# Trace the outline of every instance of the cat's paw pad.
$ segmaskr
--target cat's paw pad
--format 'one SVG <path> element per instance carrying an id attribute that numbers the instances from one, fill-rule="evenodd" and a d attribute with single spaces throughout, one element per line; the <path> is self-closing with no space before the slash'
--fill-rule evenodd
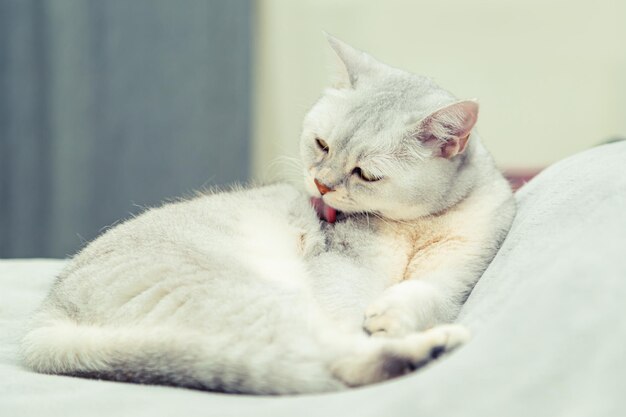
<path id="1" fill-rule="evenodd" d="M 415 313 L 409 309 L 389 298 L 381 298 L 373 303 L 366 309 L 363 328 L 367 333 L 373 336 L 401 337 L 416 330 Z"/>

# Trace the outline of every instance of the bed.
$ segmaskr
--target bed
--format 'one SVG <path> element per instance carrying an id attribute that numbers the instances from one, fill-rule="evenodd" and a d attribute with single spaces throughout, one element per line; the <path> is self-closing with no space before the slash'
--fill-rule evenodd
<path id="1" fill-rule="evenodd" d="M 413 374 L 380 384 L 339 393 L 286 397 L 237 396 L 157 386 L 148 386 L 38 374 L 21 367 L 18 358 L 17 343 L 28 316 L 43 298 L 64 260 L 0 260 L 0 416 L 221 416 L 513 416 L 626 416 L 626 217 L 626 142 L 619 142 L 590 149 L 551 166 L 523 187 L 516 195 L 519 211 L 506 241 L 466 302 L 458 321 L 470 327 L 474 335 L 469 344 Z"/>

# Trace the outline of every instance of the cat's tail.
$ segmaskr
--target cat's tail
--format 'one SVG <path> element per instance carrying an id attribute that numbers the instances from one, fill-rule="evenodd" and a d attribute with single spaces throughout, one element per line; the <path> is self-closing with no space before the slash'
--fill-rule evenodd
<path id="1" fill-rule="evenodd" d="M 299 358 L 283 354 L 270 346 L 263 352 L 247 351 L 226 338 L 211 337 L 169 328 L 119 327 L 79 324 L 67 319 L 57 319 L 35 326 L 23 337 L 21 345 L 21 358 L 24 365 L 40 373 L 65 375 L 128 382 L 176 386 L 196 389 L 236 393 L 279 394 L 332 391 L 347 388 L 344 384 L 334 379 L 325 366 L 314 358 Z"/>
<path id="2" fill-rule="evenodd" d="M 457 346 L 465 341 L 468 335 L 464 328 L 454 325 L 439 326 L 424 332 L 410 335 L 403 338 L 357 337 L 339 346 L 331 346 L 323 354 L 316 347 L 307 352 L 300 343 L 298 349 L 285 350 L 285 346 L 273 346 L 270 342 L 261 350 L 247 351 L 230 339 L 162 328 L 97 326 L 77 323 L 67 318 L 48 321 L 32 328 L 22 340 L 22 362 L 30 368 L 41 373 L 67 375 L 128 382 L 177 386 L 197 389 L 235 393 L 272 394 L 289 394 L 334 391 L 381 381 L 406 373 L 428 362 L 440 354 Z"/>

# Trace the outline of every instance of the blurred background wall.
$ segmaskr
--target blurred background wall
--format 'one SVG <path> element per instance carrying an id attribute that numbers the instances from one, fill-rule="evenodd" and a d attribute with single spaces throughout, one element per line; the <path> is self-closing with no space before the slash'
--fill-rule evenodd
<path id="1" fill-rule="evenodd" d="M 306 110 L 315 100 L 328 79 L 330 53 L 320 33 L 323 29 L 393 66 L 432 77 L 441 85 L 461 98 L 478 98 L 481 106 L 477 130 L 501 167 L 509 169 L 539 168 L 612 137 L 626 134 L 626 0 L 341 0 L 261 0 L 257 16 L 255 51 L 257 56 L 255 71 L 256 99 L 254 173 L 264 176 L 273 174 L 267 170 L 268 162 L 278 153 L 296 155 L 301 119 Z"/>
<path id="2" fill-rule="evenodd" d="M 250 0 L 131 0 L 0 0 L 0 257 L 67 256 L 96 236 L 104 227 L 141 210 L 142 206 L 156 204 L 164 199 L 184 195 L 204 186 L 246 180 L 249 174 L 250 100 L 250 58 L 252 7 Z"/>
<path id="3" fill-rule="evenodd" d="M 626 3 L 622 0 L 382 0 L 0 0 L 0 257 L 52 256 L 62 257 L 74 252 L 108 225 L 168 198 L 189 194 L 193 189 L 251 179 L 272 180 L 294 172 L 287 163 L 274 163 L 280 155 L 297 156 L 301 118 L 326 85 L 332 60 L 321 31 L 325 30 L 392 65 L 429 76 L 460 97 L 480 99 L 479 133 L 503 169 L 534 170 L 615 136 L 626 136 Z"/>

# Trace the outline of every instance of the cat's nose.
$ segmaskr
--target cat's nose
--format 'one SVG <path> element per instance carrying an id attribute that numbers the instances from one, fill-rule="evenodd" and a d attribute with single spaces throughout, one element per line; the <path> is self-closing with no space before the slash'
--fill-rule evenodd
<path id="1" fill-rule="evenodd" d="M 321 195 L 323 195 L 329 192 L 333 191 L 333 189 L 322 183 L 317 179 L 314 179 L 314 182 L 318 189 Z"/>

